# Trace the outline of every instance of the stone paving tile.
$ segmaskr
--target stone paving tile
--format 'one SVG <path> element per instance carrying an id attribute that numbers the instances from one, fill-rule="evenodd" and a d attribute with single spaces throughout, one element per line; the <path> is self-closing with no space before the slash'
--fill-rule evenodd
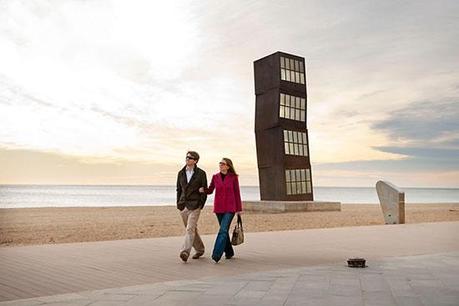
<path id="1" fill-rule="evenodd" d="M 326 297 L 314 298 L 307 298 L 303 296 L 291 296 L 293 297 L 289 297 L 284 305 L 287 306 L 300 306 L 298 305 L 305 306 L 316 306 L 329 305 Z M 343 305 L 345 304 L 340 304 Z"/>
<path id="2" fill-rule="evenodd" d="M 245 290 L 240 290 L 235 296 L 234 294 L 234 299 L 239 300 L 244 299 L 248 299 L 248 298 L 252 299 L 256 299 L 260 300 L 266 293 L 266 291 L 252 290 L 247 290 L 243 289 Z"/>
<path id="3" fill-rule="evenodd" d="M 228 296 L 208 295 L 202 295 L 194 299 L 192 303 L 191 302 L 184 304 L 187 305 L 194 305 L 207 306 L 224 305 L 228 305 L 232 298 L 232 296 Z"/>
<path id="4" fill-rule="evenodd" d="M 395 298 L 397 305 L 402 306 L 424 306 L 424 305 L 418 297 L 414 296 L 396 296 Z"/>
<path id="5" fill-rule="evenodd" d="M 364 304 L 363 300 L 361 296 L 341 296 L 331 295 L 327 297 L 328 306 L 329 305 L 334 305 L 359 306 L 363 306 Z M 387 306 L 391 304 L 386 304 L 386 306 Z"/>
<path id="6" fill-rule="evenodd" d="M 246 281 L 242 281 L 240 282 L 235 282 L 219 284 L 206 290 L 204 293 L 206 295 L 228 296 L 233 296 L 237 294 L 247 283 Z"/>
<path id="7" fill-rule="evenodd" d="M 361 283 L 362 289 L 365 292 L 377 292 L 381 291 L 390 292 L 390 286 L 383 275 L 381 274 L 377 274 L 371 275 L 365 274 L 367 275 L 362 275 L 360 279 Z"/>
<path id="8" fill-rule="evenodd" d="M 184 301 L 189 301 L 191 302 L 202 294 L 202 292 L 190 291 L 184 291 L 170 290 L 172 291 L 168 291 L 162 295 L 157 298 L 153 300 L 152 304 L 155 305 L 179 305 L 183 304 Z"/>
<path id="9" fill-rule="evenodd" d="M 420 297 L 420 299 L 425 306 L 455 306 L 459 305 L 459 296 L 424 296 Z"/>
<path id="10" fill-rule="evenodd" d="M 360 286 L 339 285 L 338 285 L 332 285 L 328 291 L 328 293 L 334 296 L 361 296 L 362 291 L 361 290 Z"/>
<path id="11" fill-rule="evenodd" d="M 85 305 L 90 306 L 110 306 L 123 305 L 124 303 L 125 302 L 117 301 L 111 301 L 104 300 L 100 301 L 95 301 Z M 67 305 L 65 304 L 44 304 L 47 305 L 53 305 L 51 306 L 58 305 Z M 72 303 L 71 305 L 73 305 Z"/>
<path id="12" fill-rule="evenodd" d="M 307 290 L 293 290 L 289 293 L 288 297 L 290 298 L 293 297 L 298 296 L 314 298 L 322 298 L 328 295 L 329 293 L 330 292 L 326 289 L 309 289 Z"/>
<path id="13" fill-rule="evenodd" d="M 263 281 L 256 280 L 252 280 L 245 286 L 243 290 L 258 291 L 269 291 L 269 290 L 272 286 L 274 282 L 273 280 L 271 281 L 267 281 L 263 280 Z"/>
<path id="14" fill-rule="evenodd" d="M 400 306 L 459 305 L 459 276 L 455 273 L 459 268 L 459 253 L 390 258 L 383 261 L 373 262 L 367 269 L 351 269 L 341 264 L 297 268 L 245 274 L 229 277 L 210 277 L 197 280 L 185 280 L 75 293 L 6 302 L 0 303 L 0 306 L 8 305 L 15 306 L 32 305 L 89 305 L 93 306 L 122 305 L 142 306 L 147 305 L 197 305 L 201 306 L 212 305 L 312 305 L 316 306 L 327 305 L 386 306 L 395 305 Z"/>
<path id="15" fill-rule="evenodd" d="M 396 302 L 390 291 L 370 291 L 368 292 L 363 292 L 363 297 L 364 305 L 367 306 L 381 306 L 396 305 Z"/>
<path id="16" fill-rule="evenodd" d="M 149 306 L 157 302 L 154 301 L 156 300 L 158 296 L 148 295 L 139 295 L 134 297 L 125 303 L 124 305 L 129 306 Z"/>
<path id="17" fill-rule="evenodd" d="M 44 303 L 40 301 L 35 298 L 31 298 L 33 299 L 27 299 L 17 300 L 2 302 L 0 305 L 5 306 L 28 306 L 43 305 Z"/>
<path id="18" fill-rule="evenodd" d="M 398 279 L 388 278 L 390 279 L 387 279 L 388 284 L 394 296 L 415 296 L 416 294 L 410 285 L 410 282 L 406 279 L 401 278 L 401 279 L 396 278 Z"/>

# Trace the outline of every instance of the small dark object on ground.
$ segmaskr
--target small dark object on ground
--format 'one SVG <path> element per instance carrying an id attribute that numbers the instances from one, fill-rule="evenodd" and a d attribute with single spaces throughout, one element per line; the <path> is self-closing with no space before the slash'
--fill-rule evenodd
<path id="1" fill-rule="evenodd" d="M 365 262 L 366 264 L 366 260 L 363 258 L 351 258 L 347 260 L 348 266 L 348 267 L 359 268 L 364 268 L 366 267 Z"/>

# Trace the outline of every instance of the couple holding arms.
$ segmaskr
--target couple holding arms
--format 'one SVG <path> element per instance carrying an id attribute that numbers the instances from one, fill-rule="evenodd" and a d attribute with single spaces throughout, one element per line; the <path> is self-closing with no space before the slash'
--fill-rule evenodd
<path id="1" fill-rule="evenodd" d="M 223 158 L 219 164 L 219 172 L 213 175 L 210 185 L 207 188 L 207 179 L 205 171 L 197 167 L 199 159 L 199 154 L 193 150 L 186 153 L 186 164 L 179 172 L 177 178 L 177 207 L 180 211 L 181 216 L 186 229 L 185 240 L 180 253 L 180 258 L 185 262 L 189 259 L 192 246 L 196 252 L 191 258 L 197 259 L 204 254 L 205 247 L 198 233 L 197 226 L 198 221 L 201 210 L 204 206 L 208 194 L 212 194 L 214 190 L 216 192 L 214 200 L 214 213 L 216 214 L 220 227 L 215 243 L 211 258 L 217 263 L 225 252 L 225 257 L 228 259 L 234 256 L 234 252 L 229 235 L 229 228 L 234 215 L 238 214 L 242 211 L 242 207 L 238 177 L 236 173 L 231 160 L 227 158 Z"/>

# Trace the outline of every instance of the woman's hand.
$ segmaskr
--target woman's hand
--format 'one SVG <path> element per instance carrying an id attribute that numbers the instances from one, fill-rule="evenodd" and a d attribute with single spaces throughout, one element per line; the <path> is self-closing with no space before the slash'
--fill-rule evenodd
<path id="1" fill-rule="evenodd" d="M 200 193 L 204 193 L 205 192 L 204 187 L 200 187 L 199 190 Z"/>

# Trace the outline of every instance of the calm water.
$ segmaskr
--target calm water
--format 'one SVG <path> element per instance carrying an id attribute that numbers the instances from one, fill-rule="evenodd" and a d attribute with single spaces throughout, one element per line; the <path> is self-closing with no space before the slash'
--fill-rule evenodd
<path id="1" fill-rule="evenodd" d="M 62 185 L 0 185 L 0 208 L 33 207 L 67 207 L 100 206 L 128 206 L 157 205 L 175 205 L 175 186 L 124 186 L 120 185 L 112 186 Z M 379 203 L 375 188 L 320 187 L 314 188 L 315 200 L 330 201 L 339 201 L 343 203 Z M 404 188 L 407 203 L 428 203 L 459 202 L 459 189 L 421 188 Z M 243 200 L 259 200 L 259 187 L 242 186 L 241 191 Z M 214 195 L 211 195 L 207 203 L 212 203 Z"/>

